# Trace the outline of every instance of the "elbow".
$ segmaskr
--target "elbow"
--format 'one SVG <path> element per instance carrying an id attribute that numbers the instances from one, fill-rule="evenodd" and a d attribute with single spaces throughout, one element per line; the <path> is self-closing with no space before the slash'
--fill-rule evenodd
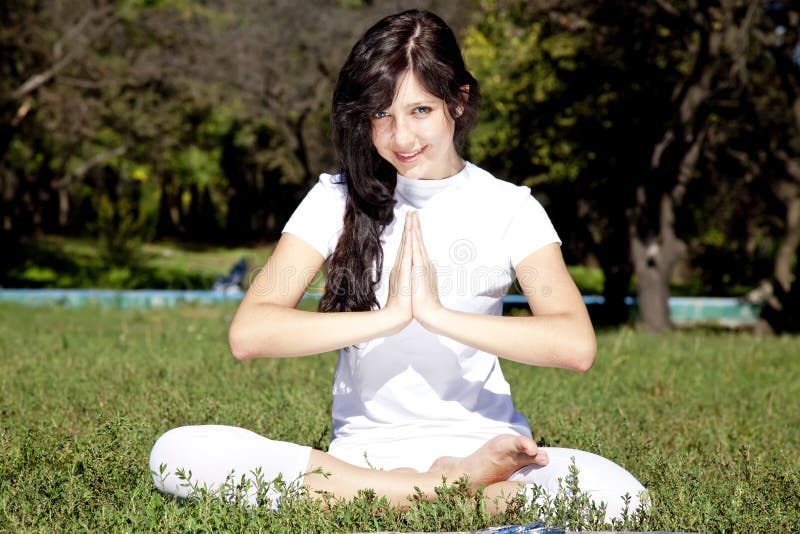
<path id="1" fill-rule="evenodd" d="M 252 359 L 257 357 L 250 343 L 249 343 L 245 332 L 241 331 L 241 328 L 236 328 L 235 323 L 230 327 L 228 334 L 228 342 L 230 351 L 234 358 L 240 361 Z"/>
<path id="2" fill-rule="evenodd" d="M 596 360 L 597 350 L 596 338 L 592 332 L 592 336 L 588 336 L 573 348 L 571 362 L 571 369 L 577 372 L 584 373 L 590 370 Z"/>
<path id="3" fill-rule="evenodd" d="M 246 349 L 246 345 L 233 333 L 233 329 L 230 329 L 228 336 L 228 342 L 230 351 L 232 355 L 235 359 L 240 361 L 250 359 L 251 357 L 248 350 Z"/>
<path id="4" fill-rule="evenodd" d="M 228 343 L 231 354 L 235 359 L 240 361 L 261 358 L 281 357 L 275 351 L 273 346 L 278 327 L 274 326 L 270 327 L 261 325 L 269 325 L 273 322 L 268 311 L 257 315 L 253 313 L 251 308 L 245 308 L 242 304 L 231 322 L 228 332 Z"/>

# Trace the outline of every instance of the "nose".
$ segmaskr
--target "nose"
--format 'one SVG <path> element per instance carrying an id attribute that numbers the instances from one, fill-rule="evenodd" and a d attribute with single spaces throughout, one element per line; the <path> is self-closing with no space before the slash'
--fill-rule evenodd
<path id="1" fill-rule="evenodd" d="M 408 118 L 404 117 L 397 117 L 394 122 L 393 135 L 396 148 L 400 150 L 409 149 L 413 148 L 415 140 L 412 126 Z"/>

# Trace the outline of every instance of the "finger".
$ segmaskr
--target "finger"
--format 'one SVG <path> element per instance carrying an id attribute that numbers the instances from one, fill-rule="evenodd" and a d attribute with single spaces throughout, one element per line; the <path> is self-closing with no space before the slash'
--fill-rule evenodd
<path id="1" fill-rule="evenodd" d="M 402 264 L 404 256 L 408 249 L 410 240 L 409 235 L 410 228 L 409 221 L 408 212 L 404 220 L 404 225 L 398 250 L 396 256 L 395 266 Z"/>
<path id="2" fill-rule="evenodd" d="M 400 262 L 402 259 L 407 239 L 407 220 L 405 222 L 401 236 L 400 242 L 397 254 L 397 262 Z"/>
<path id="3" fill-rule="evenodd" d="M 412 262 L 413 252 L 411 248 L 411 243 L 412 239 L 411 232 L 412 234 L 411 212 L 406 214 L 400 253 L 401 265 L 404 271 L 409 271 Z"/>
<path id="4" fill-rule="evenodd" d="M 417 245 L 420 256 L 425 263 L 429 262 L 429 260 L 422 236 L 421 223 L 420 225 L 418 213 L 415 213 L 414 222 L 414 228 Z"/>
<path id="5" fill-rule="evenodd" d="M 549 457 L 546 451 L 539 449 L 534 461 L 535 465 L 546 466 L 549 462 Z"/>
<path id="6" fill-rule="evenodd" d="M 415 212 L 412 222 L 412 245 L 416 264 L 425 265 L 427 259 L 422 248 L 421 236 L 418 227 L 418 216 Z"/>

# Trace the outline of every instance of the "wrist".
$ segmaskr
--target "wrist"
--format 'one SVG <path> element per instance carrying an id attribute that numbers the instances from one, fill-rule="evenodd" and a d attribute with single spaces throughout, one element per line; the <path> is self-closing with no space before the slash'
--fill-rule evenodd
<path id="1" fill-rule="evenodd" d="M 444 330 L 444 326 L 447 322 L 448 318 L 452 311 L 440 305 L 439 307 L 432 310 L 422 316 L 415 316 L 418 322 L 427 330 L 436 334 L 443 334 Z"/>
<path id="2" fill-rule="evenodd" d="M 411 321 L 412 317 L 408 314 L 404 314 L 403 310 L 393 307 L 384 307 L 376 312 L 380 322 L 381 337 L 386 337 L 397 333 L 407 326 Z"/>

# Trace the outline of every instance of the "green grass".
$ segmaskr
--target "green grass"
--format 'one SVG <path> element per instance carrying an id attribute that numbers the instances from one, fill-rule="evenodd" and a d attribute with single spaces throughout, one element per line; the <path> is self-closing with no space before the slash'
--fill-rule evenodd
<path id="1" fill-rule="evenodd" d="M 439 503 L 417 502 L 405 513 L 368 494 L 352 502 L 327 508 L 303 498 L 275 512 L 237 507 L 209 498 L 183 504 L 164 497 L 153 488 L 146 465 L 150 447 L 161 432 L 178 425 L 212 423 L 242 426 L 275 438 L 324 448 L 329 440 L 330 389 L 335 360 L 334 354 L 290 360 L 233 361 L 226 349 L 226 330 L 234 309 L 230 307 L 135 311 L 104 309 L 27 308 L 0 304 L 0 530 L 199 531 L 347 532 L 377 530 L 458 530 L 533 518 L 527 515 L 493 518 L 455 486 L 444 492 Z M 503 363 L 519 409 L 529 418 L 540 443 L 589 450 L 615 460 L 636 475 L 649 489 L 654 503 L 649 517 L 633 527 L 648 530 L 751 532 L 796 531 L 800 522 L 800 350 L 797 336 L 758 339 L 737 333 L 686 331 L 657 336 L 626 328 L 599 333 L 599 360 L 587 375 Z"/>

